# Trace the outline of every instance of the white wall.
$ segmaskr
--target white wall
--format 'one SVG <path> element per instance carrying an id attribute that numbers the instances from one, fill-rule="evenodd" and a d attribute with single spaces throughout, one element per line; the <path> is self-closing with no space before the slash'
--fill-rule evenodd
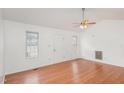
<path id="1" fill-rule="evenodd" d="M 18 22 L 4 20 L 5 26 L 5 58 L 6 74 L 17 72 L 42 66 L 51 64 L 62 61 L 80 57 L 87 59 L 99 61 L 95 59 L 95 52 L 96 50 L 101 51 L 103 51 L 103 59 L 101 62 L 120 66 L 124 66 L 124 30 L 124 21 L 118 20 L 106 20 L 99 22 L 97 22 L 97 24 L 92 26 L 87 29 L 89 31 L 83 32 L 85 31 L 80 32 L 66 31 L 58 29 L 43 27 L 32 25 L 20 23 Z M 40 36 L 39 49 L 39 57 L 35 59 L 26 59 L 25 56 L 25 31 L 28 31 L 26 30 L 39 32 Z M 72 45 L 72 37 L 73 35 L 77 35 L 79 40 L 79 34 L 80 36 L 80 42 L 78 42 L 78 46 L 77 51 Z M 60 49 L 61 50 L 55 53 L 53 52 L 53 48 L 54 48 Z M 59 39 L 64 37 L 64 40 L 60 42 Z M 59 48 L 55 46 L 63 46 Z M 79 51 L 80 53 L 81 51 L 81 57 L 80 55 Z"/>
<path id="2" fill-rule="evenodd" d="M 103 60 L 100 62 L 102 62 L 115 65 L 122 66 L 124 67 L 124 20 L 106 20 L 99 22 L 91 27 L 88 28 L 86 32 L 82 32 L 81 35 L 81 49 L 82 57 L 87 59 L 94 60 L 95 60 L 95 50 L 102 51 L 103 51 Z"/>
<path id="3" fill-rule="evenodd" d="M 4 73 L 4 69 L 3 56 L 3 49 L 4 51 L 3 46 L 3 35 L 4 37 L 3 30 L 3 26 L 2 13 L 2 9 L 0 9 L 0 83 L 3 83 Z"/>
<path id="4" fill-rule="evenodd" d="M 26 24 L 21 23 L 17 22 L 4 20 L 5 26 L 5 58 L 6 74 L 14 73 L 16 72 L 23 71 L 25 70 L 34 68 L 39 67 L 46 65 L 52 64 L 54 63 L 72 59 L 80 57 L 79 56 L 79 51 L 76 50 L 72 45 L 72 36 L 75 35 L 79 36 L 78 32 L 60 30 L 59 29 L 49 28 L 37 26 Z M 25 35 L 26 37 L 25 31 L 34 31 L 39 32 L 39 57 L 34 59 L 26 59 L 25 56 Z M 54 46 L 57 50 L 57 51 L 55 54 L 53 51 Z M 61 48 L 55 47 L 60 44 L 61 44 Z M 62 39 L 59 40 L 59 38 L 64 38 L 62 42 Z M 60 49 L 61 51 L 58 50 Z"/>

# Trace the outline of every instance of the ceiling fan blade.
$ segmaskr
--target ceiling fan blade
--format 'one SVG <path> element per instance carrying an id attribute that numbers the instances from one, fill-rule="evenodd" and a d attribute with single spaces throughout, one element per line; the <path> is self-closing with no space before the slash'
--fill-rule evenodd
<path id="1" fill-rule="evenodd" d="M 74 24 L 81 24 L 79 23 L 71 23 Z"/>
<path id="2" fill-rule="evenodd" d="M 77 24 L 72 27 L 80 27 L 80 24 Z"/>
<path id="3" fill-rule="evenodd" d="M 89 22 L 86 24 L 96 24 L 96 22 Z"/>

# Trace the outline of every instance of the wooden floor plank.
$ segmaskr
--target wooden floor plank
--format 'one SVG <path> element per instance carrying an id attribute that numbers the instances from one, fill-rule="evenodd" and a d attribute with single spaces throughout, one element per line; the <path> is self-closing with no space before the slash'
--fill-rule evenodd
<path id="1" fill-rule="evenodd" d="M 115 66 L 101 63 L 96 62 L 82 59 L 77 59 L 73 60 L 60 63 L 47 66 L 38 68 L 39 69 L 25 71 L 9 75 L 7 75 L 5 79 L 6 79 L 5 83 L 8 84 L 36 84 L 34 83 L 39 84 L 115 84 L 124 84 L 124 68 L 122 67 Z"/>

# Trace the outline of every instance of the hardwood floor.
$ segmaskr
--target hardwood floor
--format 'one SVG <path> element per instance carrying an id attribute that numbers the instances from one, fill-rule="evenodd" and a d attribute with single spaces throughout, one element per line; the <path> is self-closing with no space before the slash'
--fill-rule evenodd
<path id="1" fill-rule="evenodd" d="M 68 61 L 60 63 L 47 66 L 39 68 L 38 69 L 21 72 L 9 75 L 6 76 L 6 80 L 5 83 L 8 84 L 19 84 L 26 83 L 31 84 L 29 83 L 35 84 L 33 83 L 54 84 L 79 84 L 84 83 L 95 84 L 103 84 L 122 83 L 124 84 L 124 68 L 116 66 L 100 63 L 97 62 L 80 59 L 75 59 L 77 60 Z"/>

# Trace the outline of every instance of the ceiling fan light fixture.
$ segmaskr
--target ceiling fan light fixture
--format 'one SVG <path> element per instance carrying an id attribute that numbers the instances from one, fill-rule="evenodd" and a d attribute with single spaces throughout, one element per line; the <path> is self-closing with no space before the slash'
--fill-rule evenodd
<path id="1" fill-rule="evenodd" d="M 80 25 L 80 28 L 83 29 L 84 29 L 83 25 Z"/>
<path id="2" fill-rule="evenodd" d="M 88 26 L 86 25 L 84 25 L 85 30 Z"/>
<path id="3" fill-rule="evenodd" d="M 85 29 L 89 26 L 85 25 L 80 25 L 81 30 L 82 29 Z"/>
<path id="4" fill-rule="evenodd" d="M 85 8 L 82 8 L 82 14 L 83 12 L 82 16 L 83 14 L 82 19 L 80 23 L 78 23 L 78 26 L 82 29 L 86 29 L 90 26 L 88 25 L 95 24 L 97 23 L 93 21 L 91 21 L 85 18 Z"/>

